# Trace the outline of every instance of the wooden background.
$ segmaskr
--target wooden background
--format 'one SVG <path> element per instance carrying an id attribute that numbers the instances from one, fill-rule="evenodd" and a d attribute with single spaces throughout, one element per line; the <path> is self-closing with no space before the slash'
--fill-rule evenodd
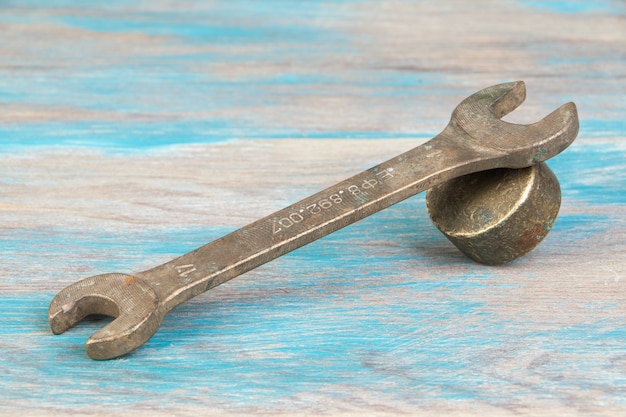
<path id="1" fill-rule="evenodd" d="M 622 0 L 576 1 L 356 1 L 150 1 L 0 0 L 0 415 L 122 415 L 143 412 L 152 415 L 539 415 L 626 415 L 626 5 Z M 422 194 L 212 290 L 169 313 L 157 334 L 137 352 L 117 360 L 98 362 L 87 358 L 83 341 L 105 322 L 89 320 L 61 336 L 49 333 L 46 308 L 54 294 L 72 282 L 97 273 L 138 271 L 157 265 L 388 158 L 422 143 L 444 128 L 454 107 L 466 96 L 491 84 L 525 79 L 528 101 L 507 120 L 532 123 L 568 100 L 578 104 L 582 127 L 576 143 L 549 163 L 562 183 L 563 205 L 554 230 L 537 250 L 507 267 L 484 267 L 468 261 L 429 223 Z"/>

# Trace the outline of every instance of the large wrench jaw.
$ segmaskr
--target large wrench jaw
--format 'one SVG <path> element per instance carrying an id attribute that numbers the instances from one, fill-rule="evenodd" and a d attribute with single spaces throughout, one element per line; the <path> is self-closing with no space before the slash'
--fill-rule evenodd
<path id="1" fill-rule="evenodd" d="M 458 140 L 459 147 L 466 146 L 469 139 L 475 149 L 490 150 L 499 161 L 499 167 L 514 168 L 524 168 L 546 160 L 560 153 L 572 143 L 577 136 L 579 124 L 576 106 L 573 102 L 566 103 L 538 122 L 527 125 L 510 123 L 500 119 L 521 105 L 526 98 L 524 81 L 517 81 L 488 87 L 473 94 L 461 102 L 454 110 L 449 124 L 443 132 Z"/>
<path id="2" fill-rule="evenodd" d="M 131 275 L 111 273 L 89 277 L 67 287 L 55 296 L 50 305 L 48 312 L 51 329 L 54 334 L 61 334 L 79 322 L 88 315 L 99 314 L 115 317 L 113 321 L 92 335 L 86 343 L 87 354 L 93 359 L 102 360 L 114 358 L 129 353 L 147 341 L 158 329 L 165 314 L 160 311 L 158 297 L 152 288 L 144 281 Z"/>

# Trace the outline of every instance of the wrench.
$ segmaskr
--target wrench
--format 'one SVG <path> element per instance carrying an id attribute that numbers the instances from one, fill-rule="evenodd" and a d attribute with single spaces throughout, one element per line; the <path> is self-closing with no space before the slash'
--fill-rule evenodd
<path id="1" fill-rule="evenodd" d="M 440 134 L 422 145 L 378 165 L 164 264 L 149 270 L 132 274 L 112 273 L 93 276 L 69 285 L 55 296 L 49 307 L 49 321 L 53 334 L 63 333 L 89 314 L 103 314 L 117 318 L 88 338 L 86 345 L 87 354 L 93 359 L 104 360 L 127 354 L 145 343 L 157 330 L 167 312 L 183 302 L 254 268 L 372 214 L 443 182 L 470 173 L 497 168 L 524 168 L 545 160 L 561 152 L 574 140 L 578 132 L 578 118 L 575 103 L 566 103 L 537 123 L 526 125 L 512 124 L 499 119 L 521 105 L 525 97 L 525 84 L 519 81 L 488 87 L 466 98 L 453 111 L 450 122 Z"/>

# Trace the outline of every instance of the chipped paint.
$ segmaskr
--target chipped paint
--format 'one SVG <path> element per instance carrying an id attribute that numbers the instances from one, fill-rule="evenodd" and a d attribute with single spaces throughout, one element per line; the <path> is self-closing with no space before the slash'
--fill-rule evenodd
<path id="1" fill-rule="evenodd" d="M 0 414 L 90 414 L 111 416 L 139 412 L 161 415 L 297 414 L 554 415 L 624 415 L 626 392 L 625 218 L 626 192 L 623 102 L 623 1 L 543 1 L 489 2 L 483 7 L 463 1 L 332 1 L 313 2 L 249 1 L 206 2 L 27 0 L 1 3 L 0 82 L 0 349 Z M 128 357 L 106 362 L 89 361 L 84 351 L 84 340 L 109 319 L 88 321 L 60 337 L 50 334 L 46 309 L 54 293 L 73 280 L 111 270 L 136 272 L 181 254 L 282 206 L 423 141 L 442 129 L 458 100 L 484 86 L 519 79 L 527 80 L 528 100 L 509 119 L 533 122 L 566 101 L 577 102 L 582 126 L 576 143 L 549 163 L 561 181 L 564 204 L 551 232 L 536 251 L 507 267 L 486 268 L 467 261 L 428 221 L 422 195 L 404 202 L 215 289 L 174 310 L 147 345 Z"/>

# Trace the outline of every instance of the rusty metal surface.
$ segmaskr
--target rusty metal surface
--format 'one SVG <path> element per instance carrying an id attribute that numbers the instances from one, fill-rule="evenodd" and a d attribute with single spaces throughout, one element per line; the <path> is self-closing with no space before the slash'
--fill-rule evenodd
<path id="1" fill-rule="evenodd" d="M 165 314 L 174 307 L 199 294 L 286 253 L 427 189 L 459 176 L 496 168 L 524 168 L 545 160 L 561 152 L 575 139 L 578 129 L 576 108 L 573 103 L 566 104 L 533 125 L 520 125 L 504 122 L 499 119 L 519 106 L 525 98 L 524 82 L 513 82 L 490 87 L 473 94 L 457 106 L 447 127 L 429 142 L 389 160 L 178 258 L 150 270 L 133 274 L 105 274 L 88 278 L 66 287 L 53 300 L 49 308 L 49 319 L 53 333 L 62 333 L 90 313 L 104 313 L 118 318 L 90 337 L 87 343 L 88 354 L 94 359 L 111 359 L 138 348 L 156 332 Z"/>
<path id="2" fill-rule="evenodd" d="M 426 199 L 429 214 L 437 227 L 467 256 L 474 261 L 489 265 L 505 264 L 519 258 L 533 249 L 542 241 L 554 225 L 560 207 L 561 193 L 557 178 L 545 163 L 542 162 L 523 169 L 498 169 L 485 171 L 457 178 L 428 190 Z"/>

